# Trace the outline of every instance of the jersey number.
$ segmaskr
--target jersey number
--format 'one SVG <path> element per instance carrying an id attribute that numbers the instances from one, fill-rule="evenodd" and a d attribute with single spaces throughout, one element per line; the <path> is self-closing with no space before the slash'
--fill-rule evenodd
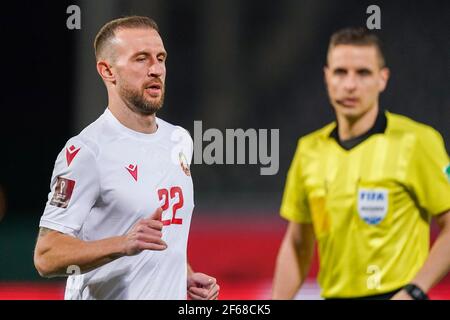
<path id="1" fill-rule="evenodd" d="M 178 202 L 172 205 L 172 219 L 162 220 L 163 225 L 167 226 L 173 224 L 182 224 L 182 218 L 176 218 L 176 214 L 177 210 L 183 207 L 184 201 L 182 190 L 180 187 L 176 186 L 169 189 L 171 190 L 165 189 L 159 189 L 158 192 L 159 200 L 164 202 L 161 207 L 164 212 L 169 208 L 169 195 L 171 200 L 172 200 L 178 197 Z"/>

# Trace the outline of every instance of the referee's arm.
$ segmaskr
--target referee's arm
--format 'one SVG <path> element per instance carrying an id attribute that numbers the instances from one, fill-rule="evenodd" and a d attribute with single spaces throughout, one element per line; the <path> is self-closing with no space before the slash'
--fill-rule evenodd
<path id="1" fill-rule="evenodd" d="M 283 299 L 285 300 L 294 298 L 307 276 L 310 268 L 313 256 L 315 239 L 313 227 L 312 223 L 302 223 L 290 222 L 278 253 L 274 277 L 272 299 Z"/>
<path id="2" fill-rule="evenodd" d="M 438 215 L 435 218 L 440 228 L 440 232 L 432 247 L 428 257 L 422 268 L 411 282 L 419 287 L 425 292 L 427 292 L 443 278 L 450 270 L 450 210 Z M 393 297 L 393 299 L 410 299 L 409 295 L 403 290 Z"/>

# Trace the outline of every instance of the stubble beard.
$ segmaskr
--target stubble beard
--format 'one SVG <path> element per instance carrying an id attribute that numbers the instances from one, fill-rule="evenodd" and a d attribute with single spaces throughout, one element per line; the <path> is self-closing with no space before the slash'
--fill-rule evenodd
<path id="1" fill-rule="evenodd" d="M 162 108 L 164 102 L 165 88 L 162 84 L 161 91 L 161 96 L 159 100 L 153 101 L 146 99 L 145 94 L 145 89 L 138 90 L 130 87 L 126 85 L 121 85 L 119 91 L 119 93 L 128 108 L 137 113 L 146 116 L 153 115 Z"/>

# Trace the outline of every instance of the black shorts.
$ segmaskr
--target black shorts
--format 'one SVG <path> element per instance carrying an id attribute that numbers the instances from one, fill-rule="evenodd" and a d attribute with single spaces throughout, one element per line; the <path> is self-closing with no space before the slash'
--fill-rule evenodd
<path id="1" fill-rule="evenodd" d="M 401 288 L 399 288 L 399 289 L 385 293 L 381 294 L 368 296 L 352 298 L 326 298 L 326 300 L 389 300 L 397 293 L 401 290 L 403 289 Z"/>

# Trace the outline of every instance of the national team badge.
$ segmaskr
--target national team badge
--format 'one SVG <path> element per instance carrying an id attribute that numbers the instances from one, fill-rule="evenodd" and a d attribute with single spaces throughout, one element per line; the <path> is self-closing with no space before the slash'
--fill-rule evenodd
<path id="1" fill-rule="evenodd" d="M 181 153 L 180 151 L 179 156 L 180 165 L 184 173 L 188 176 L 190 176 L 191 175 L 190 170 L 189 164 L 186 157 L 182 151 Z"/>
<path id="2" fill-rule="evenodd" d="M 444 172 L 449 182 L 450 182 L 450 164 L 444 168 Z"/>
<path id="3" fill-rule="evenodd" d="M 378 225 L 385 217 L 388 211 L 388 190 L 384 189 L 358 189 L 358 199 L 357 203 L 359 216 L 369 225 Z"/>
<path id="4" fill-rule="evenodd" d="M 61 177 L 57 177 L 57 180 L 55 188 L 52 199 L 51 198 L 50 205 L 51 205 L 62 208 L 67 208 L 73 192 L 75 184 L 75 182 L 76 181 Z"/>
<path id="5" fill-rule="evenodd" d="M 137 181 L 138 177 L 137 179 L 138 171 L 138 166 L 136 165 L 131 164 L 127 167 L 125 167 L 130 174 L 131 174 L 135 181 Z"/>
<path id="6" fill-rule="evenodd" d="M 77 154 L 79 152 L 80 148 L 77 148 L 73 145 L 69 146 L 71 147 L 66 148 L 66 154 L 67 166 L 70 166 L 71 163 Z"/>

